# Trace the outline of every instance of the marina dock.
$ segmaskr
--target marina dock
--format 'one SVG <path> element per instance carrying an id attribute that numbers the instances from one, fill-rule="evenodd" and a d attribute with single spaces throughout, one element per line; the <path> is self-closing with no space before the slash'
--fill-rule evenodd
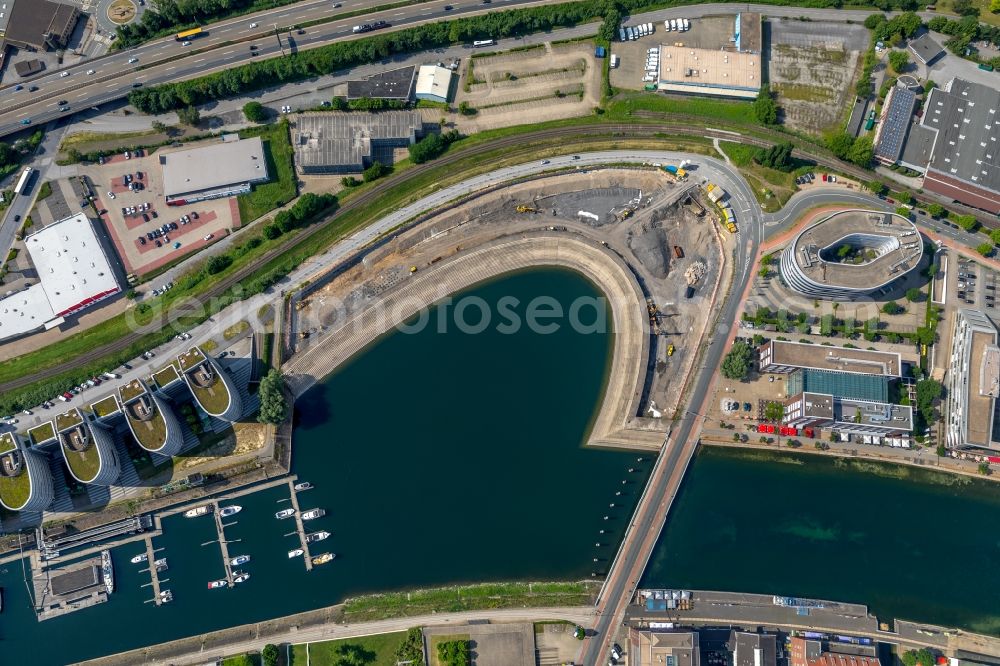
<path id="1" fill-rule="evenodd" d="M 223 520 L 220 514 L 220 505 L 219 500 L 214 500 L 210 503 L 213 507 L 213 515 L 215 522 L 221 552 L 226 574 L 226 579 L 230 587 L 234 585 L 233 578 L 234 578 L 232 568 L 230 564 L 230 555 L 227 542 L 225 537 Z"/>
<path id="2" fill-rule="evenodd" d="M 158 606 L 162 604 L 161 593 L 161 589 L 158 570 L 155 565 L 155 552 L 151 537 L 147 537 L 145 540 L 147 559 L 151 580 L 151 584 L 154 594 L 153 602 Z"/>
<path id="3" fill-rule="evenodd" d="M 107 601 L 108 597 L 101 574 L 101 557 L 95 557 L 60 568 L 40 568 L 32 570 L 32 584 L 38 621 L 43 621 Z"/>
<path id="4" fill-rule="evenodd" d="M 293 475 L 287 481 L 289 488 L 292 507 L 295 512 L 294 517 L 296 525 L 296 530 L 300 539 L 300 546 L 304 552 L 305 567 L 307 571 L 311 571 L 313 567 L 309 544 L 306 538 L 306 534 L 297 497 L 297 492 L 294 487 L 298 479 Z"/>

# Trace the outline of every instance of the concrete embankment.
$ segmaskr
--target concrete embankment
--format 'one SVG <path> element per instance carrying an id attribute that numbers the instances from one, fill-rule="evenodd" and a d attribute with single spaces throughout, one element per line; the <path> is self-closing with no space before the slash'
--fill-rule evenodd
<path id="1" fill-rule="evenodd" d="M 596 285 L 607 298 L 614 329 L 613 358 L 601 407 L 588 439 L 588 445 L 658 450 L 664 438 L 663 430 L 643 427 L 636 422 L 649 356 L 649 326 L 643 294 L 630 269 L 617 255 L 597 243 L 555 232 L 499 239 L 458 254 L 428 270 L 413 274 L 407 282 L 327 332 L 323 341 L 289 360 L 284 367 L 291 390 L 298 396 L 377 339 L 452 293 L 514 271 L 541 266 L 564 267 L 581 273 Z"/>

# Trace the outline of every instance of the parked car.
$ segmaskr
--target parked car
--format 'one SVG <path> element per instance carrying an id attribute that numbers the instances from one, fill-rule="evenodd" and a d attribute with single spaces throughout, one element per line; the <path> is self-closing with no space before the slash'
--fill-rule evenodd
<path id="1" fill-rule="evenodd" d="M 145 237 L 141 236 L 139 236 L 138 239 L 138 243 L 141 245 L 145 245 L 147 241 Z"/>

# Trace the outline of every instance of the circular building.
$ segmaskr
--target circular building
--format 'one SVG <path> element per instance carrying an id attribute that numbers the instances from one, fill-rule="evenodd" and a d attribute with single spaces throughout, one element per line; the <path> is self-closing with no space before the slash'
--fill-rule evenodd
<path id="1" fill-rule="evenodd" d="M 781 253 L 780 270 L 784 282 L 796 292 L 810 297 L 837 300 L 851 300 L 874 293 L 917 267 L 923 254 L 923 241 L 915 225 L 908 219 L 897 214 L 863 210 L 845 210 L 829 215 L 801 231 Z"/>

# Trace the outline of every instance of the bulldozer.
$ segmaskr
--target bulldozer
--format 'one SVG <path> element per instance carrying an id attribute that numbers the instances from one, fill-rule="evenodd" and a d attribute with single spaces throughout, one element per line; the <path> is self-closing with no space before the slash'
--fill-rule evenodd
<path id="1" fill-rule="evenodd" d="M 532 206 L 521 204 L 516 207 L 516 211 L 519 213 L 539 213 L 540 210 Z"/>

